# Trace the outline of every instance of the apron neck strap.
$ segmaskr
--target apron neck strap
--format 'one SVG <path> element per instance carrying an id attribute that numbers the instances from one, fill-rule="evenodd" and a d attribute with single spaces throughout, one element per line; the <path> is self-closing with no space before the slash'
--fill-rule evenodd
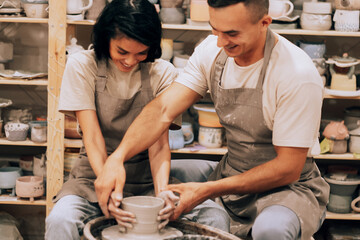
<path id="1" fill-rule="evenodd" d="M 267 68 L 269 63 L 272 51 L 275 45 L 275 35 L 268 27 L 266 35 L 266 39 L 264 53 L 263 63 L 256 88 L 258 89 L 262 89 L 266 73 Z"/>

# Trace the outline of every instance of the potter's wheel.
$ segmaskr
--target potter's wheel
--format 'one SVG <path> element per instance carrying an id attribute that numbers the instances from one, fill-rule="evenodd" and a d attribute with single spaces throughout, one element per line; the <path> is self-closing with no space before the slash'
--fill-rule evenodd
<path id="1" fill-rule="evenodd" d="M 125 233 L 120 231 L 119 226 L 115 225 L 110 227 L 106 228 L 102 231 L 102 239 L 105 240 L 149 240 L 158 239 L 158 240 L 162 239 L 178 237 L 183 235 L 183 233 L 175 228 L 169 227 L 168 226 L 156 233 L 148 234 Z"/>

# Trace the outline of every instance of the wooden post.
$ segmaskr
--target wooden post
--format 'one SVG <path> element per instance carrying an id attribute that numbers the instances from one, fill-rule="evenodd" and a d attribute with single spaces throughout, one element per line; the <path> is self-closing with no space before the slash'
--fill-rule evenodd
<path id="1" fill-rule="evenodd" d="M 49 0 L 49 33 L 48 56 L 48 108 L 48 133 L 47 162 L 47 181 L 46 214 L 49 214 L 53 206 L 52 199 L 62 187 L 63 181 L 64 157 L 64 116 L 57 111 L 58 107 L 59 96 L 62 77 L 65 66 L 65 62 L 66 58 L 65 54 L 66 32 L 66 0 Z"/>

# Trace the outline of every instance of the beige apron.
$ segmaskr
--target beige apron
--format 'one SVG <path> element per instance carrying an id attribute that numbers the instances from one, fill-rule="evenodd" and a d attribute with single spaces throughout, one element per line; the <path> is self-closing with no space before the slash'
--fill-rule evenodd
<path id="1" fill-rule="evenodd" d="M 209 178 L 209 180 L 216 180 L 240 174 L 254 167 L 264 163 L 276 157 L 276 153 L 272 144 L 272 131 L 266 126 L 263 114 L 262 97 L 262 88 L 267 68 L 275 42 L 275 35 L 268 28 L 264 56 L 264 60 L 256 88 L 245 88 L 225 89 L 221 88 L 221 77 L 228 55 L 222 50 L 215 62 L 215 66 L 211 76 L 211 96 L 220 120 L 226 131 L 228 151 Z M 220 199 L 233 221 L 231 232 L 240 237 L 245 238 L 249 232 L 257 215 L 266 207 L 276 204 L 285 206 L 293 210 L 299 218 L 301 226 L 302 239 L 309 239 L 318 229 L 320 220 L 325 210 L 329 194 L 329 186 L 321 177 L 318 168 L 310 157 L 306 162 L 299 181 L 286 186 L 277 188 L 260 194 L 230 195 L 222 196 Z"/>
<path id="2" fill-rule="evenodd" d="M 107 67 L 105 62 L 102 61 L 98 63 L 98 72 L 96 78 L 95 97 L 95 101 L 98 119 L 105 142 L 108 156 L 110 155 L 119 145 L 126 131 L 135 118 L 137 117 L 145 105 L 153 99 L 153 91 L 150 84 L 149 69 L 149 64 L 144 63 L 140 63 L 141 79 L 141 88 L 131 99 L 121 99 L 110 95 L 106 90 L 107 76 Z M 91 167 L 84 147 L 80 151 L 80 157 L 76 162 L 70 173 L 69 180 L 64 185 L 54 200 L 55 201 L 66 195 L 77 195 L 82 197 L 91 202 L 97 202 L 97 199 L 94 187 L 94 183 L 96 176 Z M 148 156 L 148 152 L 144 151 L 125 162 L 126 178 L 126 182 L 124 188 L 124 197 L 134 195 L 146 195 L 153 191 L 153 184 Z"/>

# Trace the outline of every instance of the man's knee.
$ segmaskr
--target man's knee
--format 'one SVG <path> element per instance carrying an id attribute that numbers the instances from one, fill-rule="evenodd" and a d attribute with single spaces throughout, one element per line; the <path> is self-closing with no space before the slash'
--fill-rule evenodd
<path id="1" fill-rule="evenodd" d="M 300 222 L 298 218 L 294 212 L 288 208 L 279 205 L 275 205 L 264 209 L 258 216 L 255 220 L 254 224 L 252 228 L 252 238 L 255 240 L 261 239 L 262 240 L 275 240 L 290 239 L 288 240 L 298 239 L 300 232 Z"/>

